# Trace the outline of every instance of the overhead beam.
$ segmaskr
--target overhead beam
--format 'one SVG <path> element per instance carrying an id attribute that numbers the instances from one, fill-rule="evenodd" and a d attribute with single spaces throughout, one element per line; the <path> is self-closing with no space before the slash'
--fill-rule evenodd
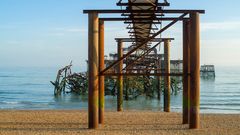
<path id="1" fill-rule="evenodd" d="M 118 10 L 114 9 L 110 10 L 112 9 L 98 10 L 93 10 L 89 9 L 91 10 L 83 10 L 84 15 L 85 14 L 91 13 L 95 12 L 93 13 L 108 14 L 116 14 L 120 13 L 118 14 L 125 13 L 153 13 L 153 11 L 149 10 Z M 204 14 L 205 12 L 205 10 L 155 10 L 154 13 L 163 13 L 176 14 L 191 13 L 200 13 Z"/>
<path id="2" fill-rule="evenodd" d="M 132 23 L 137 24 L 162 24 L 162 22 L 153 22 L 149 20 L 148 22 L 123 22 L 126 24 L 134 24 Z"/>
<path id="3" fill-rule="evenodd" d="M 164 18 L 100 18 L 100 20 L 107 21 L 129 21 L 133 20 L 136 21 L 134 20 L 139 21 L 147 21 L 145 20 L 152 21 L 150 20 L 155 21 L 171 21 L 177 19 L 176 17 L 166 17 Z M 181 21 L 185 20 L 189 20 L 189 18 L 182 18 Z"/>
<path id="4" fill-rule="evenodd" d="M 139 29 L 140 30 L 145 29 L 148 30 L 146 29 L 151 30 L 159 30 L 159 28 L 142 28 L 134 26 L 135 27 L 128 27 L 125 29 Z"/>
<path id="5" fill-rule="evenodd" d="M 152 6 L 152 4 L 148 3 L 131 3 L 131 6 Z M 156 6 L 160 7 L 161 6 L 170 6 L 170 3 L 157 3 Z M 117 6 L 129 6 L 129 3 L 117 3 Z"/>
<path id="6" fill-rule="evenodd" d="M 146 40 L 147 39 L 142 39 L 128 38 L 115 38 L 115 40 L 122 40 L 122 42 L 129 42 L 142 41 Z M 149 42 L 161 42 L 165 40 L 174 40 L 174 38 L 155 38 Z"/>

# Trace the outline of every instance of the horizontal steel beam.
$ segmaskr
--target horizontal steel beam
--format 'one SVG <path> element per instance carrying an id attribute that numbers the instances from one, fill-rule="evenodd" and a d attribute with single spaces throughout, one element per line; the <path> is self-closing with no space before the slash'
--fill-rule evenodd
<path id="1" fill-rule="evenodd" d="M 116 41 L 122 40 L 120 41 L 125 42 L 130 42 L 141 41 L 139 42 L 144 41 L 147 39 L 142 39 L 128 38 L 115 38 Z M 156 38 L 152 40 L 149 41 L 152 42 L 161 42 L 165 40 L 174 40 L 174 38 Z"/>
<path id="2" fill-rule="evenodd" d="M 169 73 L 171 74 L 165 73 L 105 73 L 101 75 L 100 73 L 101 76 L 182 76 L 185 74 L 181 73 Z M 189 75 L 191 74 L 186 74 Z"/>
<path id="3" fill-rule="evenodd" d="M 144 29 L 145 31 L 145 29 L 150 30 L 159 30 L 159 28 L 152 28 L 148 27 L 150 28 L 145 28 L 133 27 L 128 27 L 125 29 L 131 29 L 129 30 L 133 29 L 136 29 L 140 30 Z"/>
<path id="4" fill-rule="evenodd" d="M 136 16 L 140 16 L 144 17 L 149 16 L 147 17 L 152 16 L 158 16 L 162 17 L 165 15 L 161 13 L 162 14 L 156 13 L 152 14 L 154 13 L 143 13 L 145 14 L 141 13 L 126 13 L 128 14 L 124 13 L 126 14 L 121 14 L 121 16 L 131 16 L 129 15 Z"/>
<path id="5" fill-rule="evenodd" d="M 117 3 L 117 6 L 152 6 L 152 4 L 150 3 L 131 3 L 131 5 L 128 4 L 130 3 Z M 157 3 L 156 6 L 170 6 L 170 3 Z"/>
<path id="6" fill-rule="evenodd" d="M 123 22 L 126 24 L 134 24 L 132 23 L 137 24 L 162 24 L 162 22 L 152 22 L 148 21 L 150 22 Z"/>
<path id="7" fill-rule="evenodd" d="M 138 35 L 140 34 L 146 36 L 144 35 L 148 36 L 150 34 L 155 34 L 150 32 L 149 33 L 142 31 L 130 31 L 127 33 Z"/>
<path id="8" fill-rule="evenodd" d="M 104 10 L 83 10 L 83 13 L 87 14 L 90 13 L 111 14 L 126 13 L 153 13 L 153 11 L 145 10 L 125 10 L 105 9 L 106 10 L 102 9 Z M 205 13 L 205 10 L 155 10 L 154 13 L 162 13 L 177 14 L 188 13 L 186 14 L 191 13 L 197 12 L 200 13 Z"/>
<path id="9" fill-rule="evenodd" d="M 99 18 L 100 20 L 105 21 L 133 21 L 131 20 L 138 21 L 147 21 L 145 20 L 150 21 L 171 21 L 176 19 L 178 18 L 172 17 L 167 17 L 163 18 Z M 189 20 L 189 18 L 185 18 L 181 19 L 181 21 L 185 20 Z"/>

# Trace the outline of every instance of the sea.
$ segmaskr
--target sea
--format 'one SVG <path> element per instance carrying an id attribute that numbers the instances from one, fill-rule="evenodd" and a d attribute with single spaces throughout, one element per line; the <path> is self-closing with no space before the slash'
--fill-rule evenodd
<path id="1" fill-rule="evenodd" d="M 66 94 L 59 97 L 54 97 L 54 88 L 50 81 L 55 81 L 58 68 L 27 67 L 27 68 L 20 67 L 16 68 L 0 68 L 0 109 L 3 110 L 87 110 L 88 107 L 87 96 L 82 96 L 71 94 Z M 233 114 L 240 114 L 240 68 L 236 67 L 216 67 L 216 77 L 211 79 L 201 79 L 201 98 L 200 107 L 201 113 L 210 113 Z M 155 99 L 149 99 L 144 97 L 140 97 L 135 100 L 125 101 L 123 106 L 125 110 L 158 111 L 163 111 L 163 101 Z M 171 95 L 171 111 L 176 112 L 182 112 L 182 92 L 176 95 Z M 117 104 L 117 97 L 107 96 L 105 102 L 105 108 L 112 111 L 116 110 Z"/>

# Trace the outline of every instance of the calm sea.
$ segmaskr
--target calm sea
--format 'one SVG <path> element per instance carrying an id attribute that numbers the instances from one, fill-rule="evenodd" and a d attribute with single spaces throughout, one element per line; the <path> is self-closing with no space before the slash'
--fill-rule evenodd
<path id="1" fill-rule="evenodd" d="M 87 109 L 87 97 L 78 96 L 74 95 L 68 95 L 68 94 L 58 98 L 55 98 L 53 94 L 53 87 L 50 83 L 51 80 L 55 80 L 56 75 L 58 68 L 0 68 L 0 109 L 34 110 L 65 109 Z M 201 79 L 201 113 L 240 113 L 240 69 L 235 67 L 220 67 L 216 67 L 216 79 L 207 80 Z M 147 99 L 143 97 L 133 101 L 124 102 L 124 108 L 127 110 L 150 110 L 157 111 L 162 110 L 163 103 L 162 101 L 154 100 Z M 172 111 L 181 112 L 182 97 L 181 93 L 177 95 L 172 95 L 171 99 L 171 103 Z M 116 97 L 106 97 L 106 109 L 111 110 L 116 110 Z"/>

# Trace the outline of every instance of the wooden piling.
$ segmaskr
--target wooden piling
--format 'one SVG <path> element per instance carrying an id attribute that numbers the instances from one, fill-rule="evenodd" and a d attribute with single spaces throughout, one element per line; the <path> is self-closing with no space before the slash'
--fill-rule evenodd
<path id="1" fill-rule="evenodd" d="M 190 86 L 190 76 L 187 74 L 190 73 L 190 65 L 189 42 L 190 44 L 189 40 L 190 36 L 189 32 L 190 26 L 189 20 L 185 20 L 184 22 L 183 20 L 183 75 L 184 73 L 183 80 L 183 102 L 182 100 L 183 105 L 182 107 L 183 115 L 182 113 L 183 124 L 188 124 L 189 122 L 189 108 L 190 102 L 189 104 Z"/>
<path id="2" fill-rule="evenodd" d="M 88 51 L 88 59 L 89 65 L 88 63 L 89 69 L 89 74 L 88 72 L 89 78 L 89 82 L 88 101 L 88 113 L 89 127 L 90 129 L 94 129 L 98 128 L 98 104 L 98 87 L 99 89 L 98 75 L 99 67 L 98 69 L 99 64 L 98 53 L 99 49 L 98 51 L 98 31 L 99 23 L 98 14 L 94 12 L 90 12 L 92 13 L 89 13 L 89 39 L 88 44 L 89 42 Z"/>
<path id="3" fill-rule="evenodd" d="M 117 85 L 117 111 L 123 111 L 123 76 L 121 75 L 118 76 Z M 123 44 L 122 40 L 118 40 L 117 43 L 118 41 L 118 59 L 120 59 L 123 55 L 123 48 L 122 50 Z M 120 73 L 122 73 L 123 65 L 123 60 L 119 62 L 118 67 L 118 73 L 122 74 Z"/>
<path id="4" fill-rule="evenodd" d="M 170 112 L 170 93 L 171 95 L 170 88 L 170 76 L 165 76 L 164 81 L 165 79 L 164 87 L 165 85 L 164 90 L 164 111 L 166 112 Z M 170 40 L 165 40 L 164 43 L 164 61 L 165 73 L 169 74 L 170 72 Z"/>
<path id="5" fill-rule="evenodd" d="M 198 129 L 200 125 L 200 117 L 199 115 L 200 111 L 199 106 L 200 108 L 200 34 L 199 17 L 199 13 L 195 12 L 192 12 L 190 15 L 190 66 L 191 80 L 190 89 L 191 87 L 190 96 L 190 115 L 189 128 L 192 129 Z"/>
<path id="6" fill-rule="evenodd" d="M 105 66 L 104 53 L 104 21 L 99 21 L 99 71 L 100 73 L 103 69 L 104 71 Z M 105 98 L 104 100 L 105 92 L 105 86 L 104 81 L 105 77 L 102 75 L 100 75 L 99 78 L 99 122 L 100 124 L 104 124 L 104 106 Z"/>

